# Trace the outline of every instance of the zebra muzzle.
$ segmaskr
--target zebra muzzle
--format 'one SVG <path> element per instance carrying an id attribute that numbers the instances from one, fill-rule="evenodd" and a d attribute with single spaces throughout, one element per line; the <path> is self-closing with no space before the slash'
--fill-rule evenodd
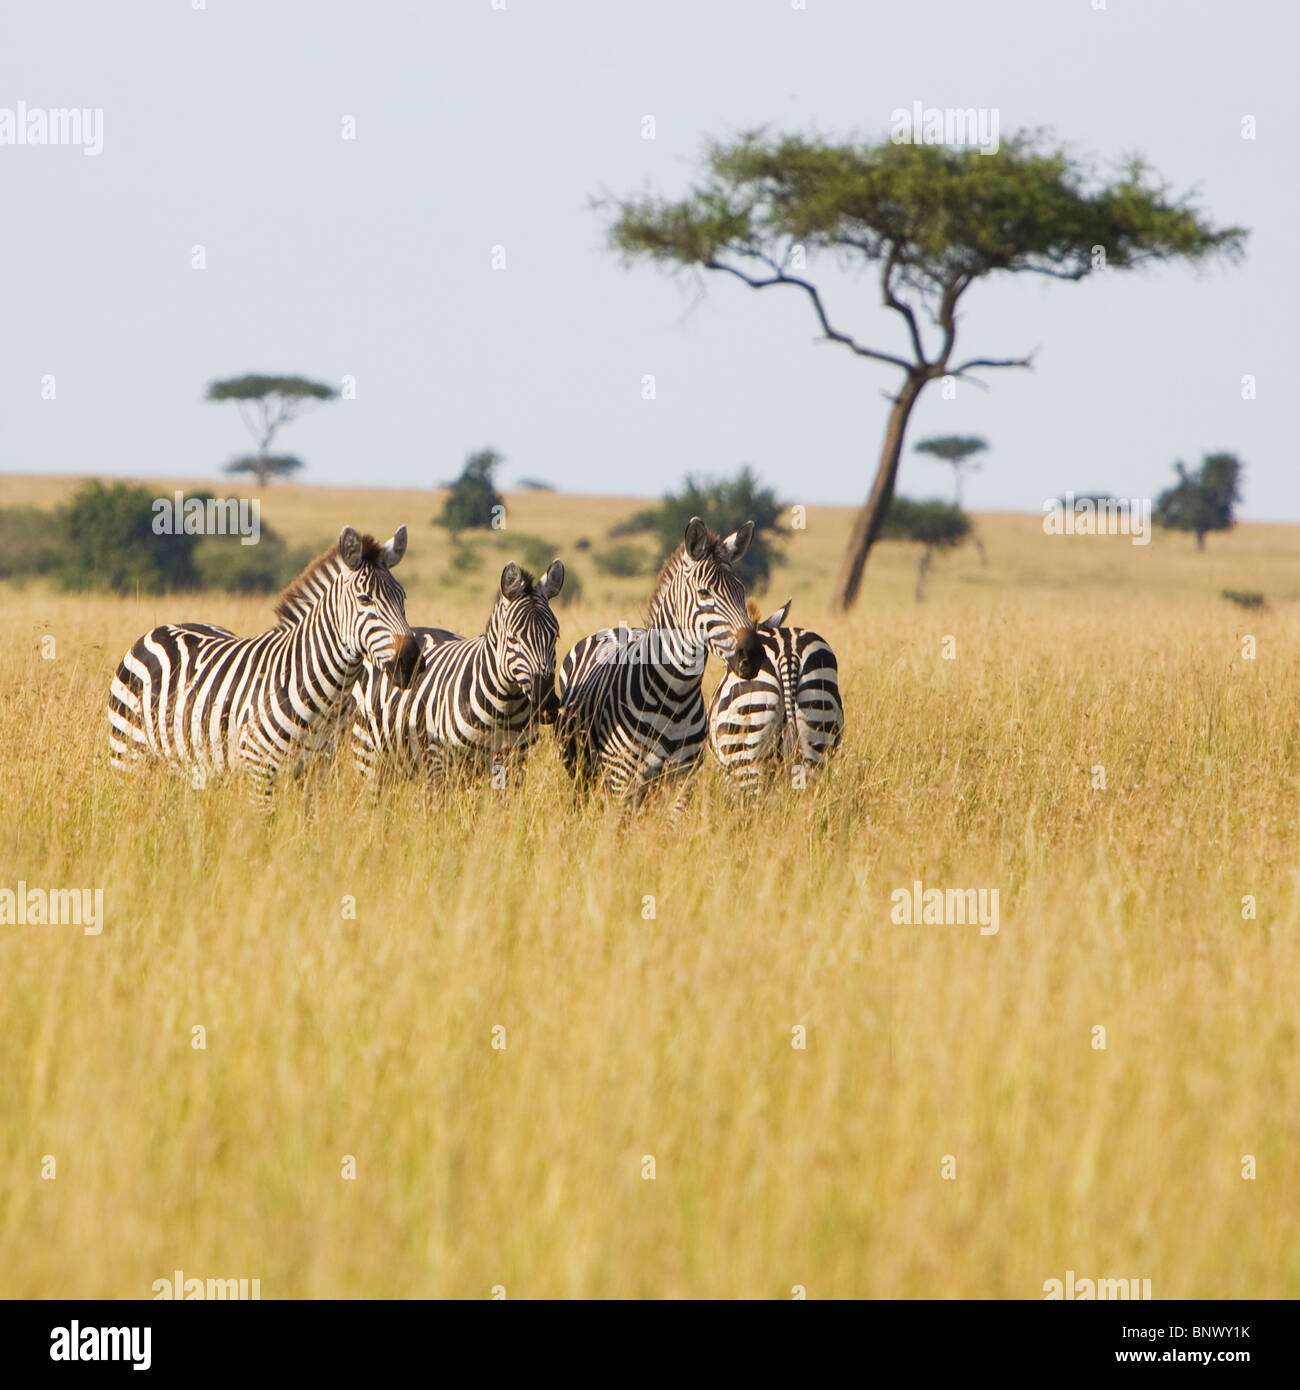
<path id="1" fill-rule="evenodd" d="M 423 664 L 421 645 L 414 635 L 409 635 L 402 638 L 389 665 L 389 674 L 394 683 L 403 689 L 409 688 L 420 673 Z"/>
<path id="2" fill-rule="evenodd" d="M 763 648 L 756 630 L 752 627 L 739 638 L 733 654 L 727 664 L 730 670 L 743 680 L 750 680 L 756 675 L 762 663 Z"/>

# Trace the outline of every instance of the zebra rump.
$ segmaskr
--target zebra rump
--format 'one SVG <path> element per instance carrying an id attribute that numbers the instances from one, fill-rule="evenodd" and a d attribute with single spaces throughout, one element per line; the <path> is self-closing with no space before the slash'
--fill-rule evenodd
<path id="1" fill-rule="evenodd" d="M 748 679 L 729 669 L 716 690 L 709 707 L 708 745 L 723 768 L 744 790 L 754 786 L 764 763 L 780 761 L 805 768 L 809 778 L 815 777 L 841 738 L 844 722 L 835 654 L 826 639 L 811 630 L 783 626 L 790 607 L 789 599 L 783 607 L 755 624 L 763 654 L 760 669 Z"/>

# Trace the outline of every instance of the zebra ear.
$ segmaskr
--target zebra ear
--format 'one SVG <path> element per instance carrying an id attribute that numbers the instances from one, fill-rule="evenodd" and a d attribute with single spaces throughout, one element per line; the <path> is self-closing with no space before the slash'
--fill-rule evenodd
<path id="1" fill-rule="evenodd" d="M 792 603 L 792 599 L 788 598 L 782 607 L 763 620 L 757 625 L 761 628 L 772 630 L 778 629 L 783 625 Z"/>
<path id="2" fill-rule="evenodd" d="M 698 517 L 691 517 L 685 531 L 685 549 L 687 554 L 694 562 L 702 558 L 707 547 L 708 531 L 704 522 Z"/>
<path id="3" fill-rule="evenodd" d="M 555 559 L 536 588 L 537 595 L 547 599 L 561 591 L 565 576 L 565 569 L 561 560 Z"/>
<path id="4" fill-rule="evenodd" d="M 746 553 L 752 539 L 754 528 L 754 523 L 751 519 L 742 527 L 724 540 L 720 548 L 722 554 L 728 563 L 734 563 Z"/>
<path id="5" fill-rule="evenodd" d="M 407 544 L 407 528 L 403 525 L 397 529 L 392 537 L 383 547 L 385 563 L 390 570 L 398 564 L 404 555 Z"/>
<path id="6" fill-rule="evenodd" d="M 522 596 L 527 587 L 523 574 L 518 564 L 510 561 L 504 568 L 501 577 L 501 592 L 508 600 L 514 600 Z"/>
<path id="7" fill-rule="evenodd" d="M 349 526 L 344 526 L 340 533 L 338 546 L 340 557 L 348 568 L 354 570 L 358 568 L 362 561 L 363 549 L 361 537 L 355 529 Z"/>

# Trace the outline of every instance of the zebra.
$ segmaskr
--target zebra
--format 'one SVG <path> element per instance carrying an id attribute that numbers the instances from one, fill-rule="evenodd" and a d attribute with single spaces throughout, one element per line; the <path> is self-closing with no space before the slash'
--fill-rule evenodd
<path id="1" fill-rule="evenodd" d="M 353 688 L 355 715 L 352 738 L 356 768 L 370 778 L 383 766 L 411 774 L 422 766 L 429 777 L 437 781 L 452 765 L 461 764 L 481 769 L 499 766 L 505 756 L 522 754 L 535 739 L 540 724 L 553 721 L 556 703 L 554 688 L 558 625 L 549 600 L 561 590 L 566 572 L 558 558 L 539 580 L 512 561 L 502 571 L 499 591 L 484 634 L 468 639 L 442 629 L 415 628 L 423 649 L 424 675 L 410 690 L 398 691 L 385 673 L 367 664 Z"/>
<path id="2" fill-rule="evenodd" d="M 837 660 L 829 644 L 815 631 L 783 626 L 792 602 L 788 599 L 782 608 L 760 621 L 756 604 L 750 604 L 763 654 L 760 668 L 749 677 L 729 669 L 715 691 L 709 707 L 709 747 L 740 791 L 752 791 L 765 761 L 782 759 L 803 770 L 799 786 L 814 778 L 841 737 L 844 719 L 839 691 Z"/>
<path id="3" fill-rule="evenodd" d="M 268 810 L 274 779 L 292 759 L 301 760 L 328 737 L 365 659 L 386 664 L 396 682 L 408 686 L 420 669 L 421 648 L 405 617 L 405 591 L 391 573 L 404 554 L 408 534 L 402 525 L 385 544 L 345 526 L 336 544 L 314 560 L 280 597 L 276 605 L 277 627 L 246 639 L 223 628 L 201 623 L 158 626 L 138 639 L 123 658 L 111 683 L 108 708 L 110 763 L 120 771 L 150 760 L 183 768 L 197 787 L 225 769 L 238 769 L 253 775 L 253 801 Z"/>
<path id="4" fill-rule="evenodd" d="M 724 540 L 694 516 L 686 526 L 684 540 L 664 563 L 649 603 L 645 628 L 602 629 L 582 639 L 569 652 L 562 663 L 556 733 L 563 762 L 578 782 L 600 781 L 616 800 L 635 806 L 658 779 L 682 776 L 695 769 L 703 754 L 708 724 L 701 682 L 708 651 L 750 676 L 757 670 L 761 649 L 746 603 L 744 586 L 732 568 L 749 547 L 754 528 L 752 520 Z"/>

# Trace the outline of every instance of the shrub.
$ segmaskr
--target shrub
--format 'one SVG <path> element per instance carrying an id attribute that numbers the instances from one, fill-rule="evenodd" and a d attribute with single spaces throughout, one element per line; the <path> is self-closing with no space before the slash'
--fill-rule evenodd
<path id="1" fill-rule="evenodd" d="M 121 483 L 108 486 L 94 480 L 83 485 L 68 504 L 55 512 L 53 522 L 62 542 L 54 572 L 64 587 L 75 590 L 107 589 L 117 593 L 156 592 L 197 587 L 199 578 L 194 559 L 199 536 L 183 534 L 158 534 L 153 531 L 155 493 L 145 487 Z"/>
<path id="2" fill-rule="evenodd" d="M 494 449 L 486 448 L 468 456 L 462 473 L 451 485 L 451 490 L 435 523 L 443 526 L 454 534 L 462 530 L 491 528 L 495 517 L 502 514 L 496 510 L 505 504 L 494 486 L 493 475 L 504 460 Z"/>
<path id="3" fill-rule="evenodd" d="M 62 544 L 58 528 L 51 513 L 32 506 L 22 506 L 0 510 L 0 579 L 11 579 L 21 582 L 29 577 L 44 575 L 53 571 L 58 564 Z"/>
<path id="4" fill-rule="evenodd" d="M 593 560 L 597 569 L 603 574 L 619 578 L 628 578 L 655 573 L 655 562 L 642 547 L 628 543 L 620 543 L 594 553 Z"/>
<path id="5" fill-rule="evenodd" d="M 773 542 L 784 532 L 778 521 L 782 508 L 771 488 L 761 488 L 747 465 L 733 480 L 710 480 L 687 476 L 681 493 L 667 494 L 657 507 L 642 510 L 609 530 L 610 539 L 646 532 L 656 535 L 662 555 L 671 554 L 682 541 L 688 522 L 696 515 L 722 534 L 729 534 L 751 519 L 755 522 L 754 537 L 735 570 L 749 589 L 759 594 L 767 587 L 772 568 L 783 559 Z"/>

